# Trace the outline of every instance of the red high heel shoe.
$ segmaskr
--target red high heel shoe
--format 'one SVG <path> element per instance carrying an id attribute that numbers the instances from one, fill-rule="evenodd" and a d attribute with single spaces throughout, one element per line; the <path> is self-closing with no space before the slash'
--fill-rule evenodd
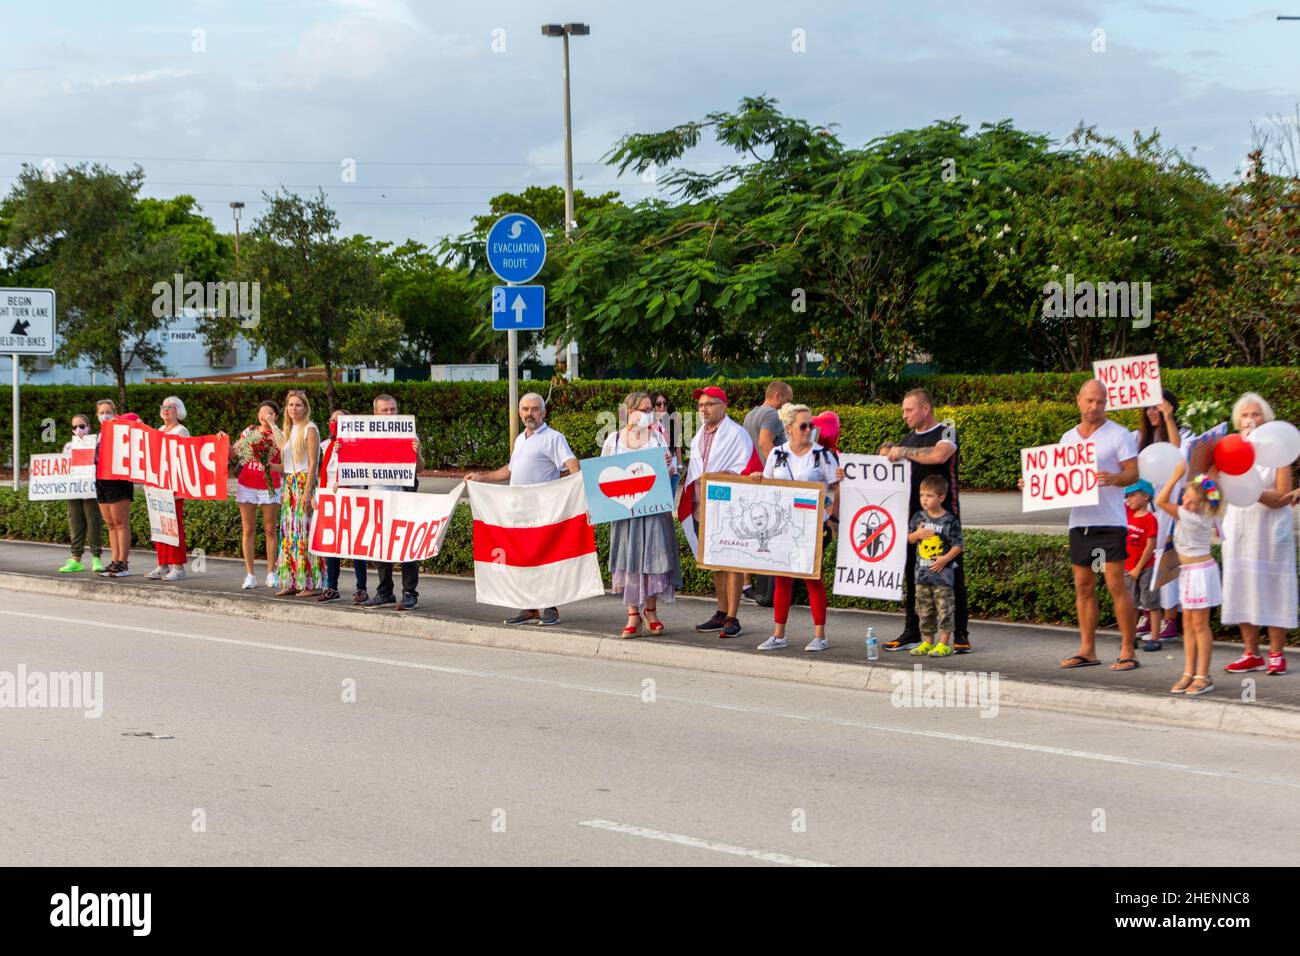
<path id="1" fill-rule="evenodd" d="M 665 629 L 664 624 L 660 620 L 651 621 L 646 616 L 646 622 L 650 632 L 655 633 L 662 633 Z M 645 614 L 652 613 L 652 612 L 648 610 Z"/>
<path id="2" fill-rule="evenodd" d="M 625 626 L 620 635 L 623 638 L 630 638 L 638 636 L 641 630 L 642 618 L 640 612 L 636 613 L 637 622 L 636 626 Z"/>

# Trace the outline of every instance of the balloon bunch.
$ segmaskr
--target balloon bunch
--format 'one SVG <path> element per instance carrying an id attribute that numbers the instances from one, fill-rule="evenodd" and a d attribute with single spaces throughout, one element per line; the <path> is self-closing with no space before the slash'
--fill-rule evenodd
<path id="1" fill-rule="evenodd" d="M 1300 455 L 1300 430 L 1288 422 L 1272 421 L 1260 425 L 1243 436 L 1234 434 L 1226 436 L 1215 445 L 1213 456 L 1215 466 L 1219 473 L 1219 486 L 1226 501 L 1239 507 L 1247 507 L 1257 502 L 1264 489 L 1262 478 L 1256 466 L 1275 468 L 1289 467 Z"/>

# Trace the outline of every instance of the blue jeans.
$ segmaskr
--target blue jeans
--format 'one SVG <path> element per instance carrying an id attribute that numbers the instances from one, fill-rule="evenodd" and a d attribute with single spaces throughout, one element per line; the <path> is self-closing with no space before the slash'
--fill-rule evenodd
<path id="1" fill-rule="evenodd" d="M 341 569 L 341 559 L 336 557 L 325 557 L 326 587 L 337 591 Z M 366 590 L 367 582 L 367 566 L 364 560 L 353 561 L 356 590 Z"/>

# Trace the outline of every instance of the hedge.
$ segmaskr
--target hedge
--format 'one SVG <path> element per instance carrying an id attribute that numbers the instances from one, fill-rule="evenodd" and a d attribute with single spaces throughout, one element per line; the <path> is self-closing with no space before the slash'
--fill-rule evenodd
<path id="1" fill-rule="evenodd" d="M 970 616 L 985 619 L 1071 626 L 1076 624 L 1072 578 L 1065 535 L 1035 535 L 967 528 L 965 535 Z M 59 543 L 67 541 L 66 508 L 64 502 L 30 502 L 11 489 L 0 489 L 0 538 Z M 185 502 L 186 541 L 192 555 L 200 549 L 206 555 L 240 557 L 240 522 L 237 508 L 230 502 Z M 468 505 L 457 507 L 440 555 L 422 566 L 428 572 L 469 577 L 473 575 L 472 521 Z M 899 603 L 834 596 L 834 548 L 827 548 L 824 555 L 823 574 L 832 607 L 898 611 Z M 678 540 L 683 562 L 684 594 L 712 595 L 710 573 L 697 567 L 678 528 Z M 145 501 L 138 495 L 132 507 L 131 520 L 134 542 L 147 541 L 149 532 Z M 596 528 L 596 539 L 604 584 L 608 589 L 608 524 Z M 1102 623 L 1113 622 L 1113 610 L 1106 588 L 1099 587 Z M 1214 625 L 1222 635 L 1236 636 L 1236 629 L 1222 630 L 1216 620 Z M 258 521 L 258 555 L 265 553 Z M 63 558 L 50 556 L 51 568 Z"/>
<path id="2" fill-rule="evenodd" d="M 919 383 L 934 393 L 940 418 L 953 417 L 963 438 L 962 483 L 981 488 L 1013 488 L 1018 464 L 1017 448 L 1056 440 L 1075 418 L 1073 396 L 1085 373 L 1028 373 L 1017 375 L 937 375 L 881 384 L 878 403 L 866 403 L 863 383 L 847 378 L 790 378 L 797 399 L 817 410 L 833 406 L 845 420 L 845 450 L 874 451 L 882 439 L 898 437 L 904 428 L 896 405 L 904 390 Z M 416 415 L 429 468 L 452 469 L 499 465 L 507 458 L 507 382 L 401 382 L 388 384 L 341 383 L 337 387 L 342 406 L 354 412 L 367 411 L 373 398 L 386 390 L 397 396 L 402 412 Z M 152 424 L 163 398 L 174 393 L 186 402 L 190 433 L 237 432 L 252 423 L 257 403 L 268 396 L 281 401 L 288 385 L 235 383 L 218 385 L 129 385 L 130 407 Z M 704 380 L 583 381 L 556 383 L 550 402 L 553 423 L 578 446 L 590 450 L 603 422 L 597 416 L 614 411 L 629 391 L 663 389 L 684 412 L 694 408 L 690 392 Z M 1164 381 L 1181 399 L 1208 398 L 1231 402 L 1244 391 L 1255 390 L 1270 400 L 1280 418 L 1300 421 L 1300 370 L 1292 368 L 1241 368 L 1218 370 L 1164 370 Z M 92 413 L 94 400 L 116 392 L 110 387 L 62 386 L 26 386 L 21 390 L 23 459 L 34 452 L 57 451 L 69 437 L 68 420 L 74 412 Z M 728 391 L 734 418 L 761 401 L 768 379 L 720 380 Z M 319 382 L 305 387 L 319 420 L 325 419 L 325 388 Z M 0 461 L 12 458 L 7 429 L 0 443 Z M 1136 412 L 1116 414 L 1116 419 L 1132 428 Z M 528 386 L 547 393 L 550 383 L 538 382 Z"/>

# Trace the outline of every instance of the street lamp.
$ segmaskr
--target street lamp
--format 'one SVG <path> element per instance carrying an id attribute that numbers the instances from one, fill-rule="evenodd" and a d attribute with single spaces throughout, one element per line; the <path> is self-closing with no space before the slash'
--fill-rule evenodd
<path id="1" fill-rule="evenodd" d="M 575 218 L 573 176 L 571 109 L 570 100 L 569 36 L 586 36 L 590 34 L 590 26 L 582 23 L 561 24 L 543 24 L 541 29 L 544 36 L 563 37 L 564 120 L 565 148 L 565 221 L 564 225 L 566 241 L 570 240 Z M 577 340 L 571 340 L 568 345 L 568 356 L 566 362 L 566 377 L 571 380 L 577 375 Z"/>
<path id="2" fill-rule="evenodd" d="M 235 253 L 238 267 L 240 249 L 239 241 L 240 237 L 240 222 L 242 210 L 246 204 L 241 201 L 234 201 L 229 203 L 231 209 L 233 214 L 235 229 Z"/>

